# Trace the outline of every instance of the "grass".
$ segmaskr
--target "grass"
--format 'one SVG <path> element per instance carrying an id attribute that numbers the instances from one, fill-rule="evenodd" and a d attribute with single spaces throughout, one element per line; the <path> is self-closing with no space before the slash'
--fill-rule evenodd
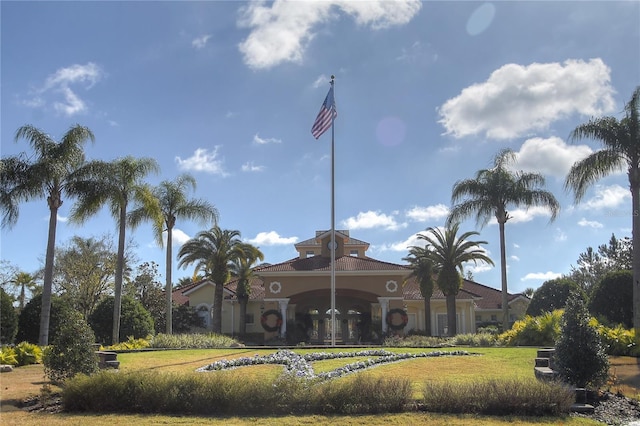
<path id="1" fill-rule="evenodd" d="M 134 422 L 141 424 L 188 424 L 229 425 L 259 424 L 270 425 L 329 424 L 352 425 L 384 425 L 426 424 L 454 426 L 463 425 L 558 425 L 596 425 L 600 423 L 581 418 L 501 417 L 465 415 L 445 415 L 426 413 L 379 414 L 374 416 L 301 416 L 208 418 L 147 415 L 110 415 L 30 414 L 15 408 L 15 402 L 21 400 L 30 395 L 37 395 L 45 382 L 42 365 L 19 367 L 11 373 L 0 374 L 2 406 L 0 410 L 0 424 L 37 425 L 45 423 L 51 426 L 92 423 L 96 426 L 119 424 Z M 536 348 L 471 348 L 469 351 L 482 355 L 416 359 L 376 367 L 359 374 L 378 376 L 397 376 L 411 379 L 415 398 L 420 398 L 424 384 L 450 381 L 457 382 L 469 382 L 488 379 L 533 379 L 533 368 Z M 197 368 L 218 360 L 272 353 L 276 349 L 208 349 L 196 350 L 147 351 L 133 353 L 122 353 L 118 355 L 122 371 L 190 372 Z M 278 366 L 263 365 L 241 368 L 241 373 L 252 376 L 278 375 L 282 368 Z M 318 366 L 318 370 L 330 369 L 352 362 L 353 359 L 322 361 L 335 363 Z M 389 348 L 390 351 L 405 352 L 423 352 L 425 349 L 403 348 Z M 618 375 L 622 381 L 621 369 L 624 359 L 618 359 Z M 311 349 L 295 350 L 299 353 L 316 351 Z"/>

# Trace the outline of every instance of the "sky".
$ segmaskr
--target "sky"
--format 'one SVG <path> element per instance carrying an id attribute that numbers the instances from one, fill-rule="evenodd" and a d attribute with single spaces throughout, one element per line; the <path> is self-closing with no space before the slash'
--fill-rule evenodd
<path id="1" fill-rule="evenodd" d="M 571 130 L 595 116 L 622 117 L 623 108 L 640 82 L 640 1 L 545 2 L 372 1 L 276 1 L 0 2 L 1 38 L 1 157 L 31 151 L 27 142 L 13 138 L 18 127 L 31 123 L 57 140 L 75 123 L 91 128 L 96 142 L 86 146 L 86 158 L 110 161 L 125 156 L 155 158 L 162 171 L 146 180 L 153 185 L 189 172 L 198 182 L 190 197 L 208 200 L 218 208 L 221 228 L 239 230 L 243 240 L 259 246 L 270 264 L 296 257 L 295 244 L 331 227 L 331 130 L 315 140 L 310 130 L 335 74 L 335 229 L 349 229 L 351 236 L 370 243 L 369 257 L 401 264 L 409 246 L 421 244 L 415 235 L 444 225 L 451 203 L 451 190 L 456 181 L 474 177 L 478 170 L 492 167 L 493 156 L 506 147 L 516 152 L 515 169 L 541 173 L 562 209 L 553 223 L 546 209 L 510 207 L 506 233 L 509 292 L 520 292 L 571 271 L 581 252 L 607 242 L 613 233 L 619 238 L 631 236 L 631 209 L 627 175 L 622 171 L 596 182 L 578 205 L 563 186 L 570 165 L 602 147 L 596 140 L 568 141 Z M 45 199 L 22 204 L 17 224 L 1 231 L 0 258 L 30 273 L 43 266 L 49 214 Z M 115 222 L 105 209 L 80 226 L 67 221 L 73 200 L 65 200 L 58 217 L 57 244 L 62 247 L 75 235 L 86 237 L 117 236 Z M 461 223 L 461 231 L 477 231 L 496 267 L 468 265 L 476 281 L 500 289 L 498 230 L 495 220 L 480 228 L 473 218 Z M 128 231 L 140 261 L 154 261 L 164 268 L 164 249 L 155 244 L 150 223 Z M 173 251 L 208 226 L 181 220 L 174 231 Z M 174 260 L 174 281 L 193 274 L 193 268 L 178 269 Z"/>

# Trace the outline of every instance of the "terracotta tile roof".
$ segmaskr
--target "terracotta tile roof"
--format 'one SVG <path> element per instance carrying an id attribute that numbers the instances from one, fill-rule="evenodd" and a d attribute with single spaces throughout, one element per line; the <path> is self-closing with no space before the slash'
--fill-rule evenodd
<path id="1" fill-rule="evenodd" d="M 361 240 L 350 237 L 347 232 L 345 235 L 345 231 L 336 230 L 336 236 L 345 239 L 345 245 L 359 245 L 357 246 L 364 245 L 369 246 L 369 243 Z M 320 246 L 320 242 L 318 240 L 318 236 L 323 233 L 319 233 L 316 237 L 305 240 L 295 244 L 294 247 L 305 246 Z M 324 231 L 325 233 L 330 231 Z"/>
<path id="2" fill-rule="evenodd" d="M 502 301 L 502 295 L 500 290 L 472 281 L 464 279 L 462 287 L 455 299 L 474 299 L 476 305 L 476 309 L 483 310 L 497 310 L 501 309 Z M 423 299 L 420 293 L 418 282 L 414 278 L 410 278 L 403 286 L 403 295 L 406 300 L 421 300 Z M 445 297 L 441 291 L 436 286 L 431 299 L 444 299 Z M 521 294 L 508 294 L 508 301 L 510 302 L 519 297 L 526 297 Z"/>
<path id="3" fill-rule="evenodd" d="M 251 289 L 249 297 L 249 300 L 262 300 L 265 296 L 264 281 L 258 277 L 255 276 L 250 279 L 250 285 Z M 225 294 L 225 299 L 232 300 L 237 300 L 236 291 L 237 284 L 237 280 L 233 280 L 224 287 L 232 293 L 230 294 Z"/>
<path id="4" fill-rule="evenodd" d="M 388 271 L 409 272 L 408 267 L 402 265 L 381 261 L 366 257 L 343 256 L 336 259 L 335 272 L 356 272 L 361 271 L 365 272 L 378 271 Z M 302 259 L 296 258 L 277 264 L 256 268 L 255 273 L 259 274 L 263 273 L 280 272 L 293 272 L 330 271 L 330 258 L 318 255 Z"/>
<path id="5" fill-rule="evenodd" d="M 185 292 L 201 284 L 203 281 L 198 281 L 182 287 L 172 290 L 172 297 L 174 302 L 180 305 L 189 305 L 189 297 L 184 295 L 184 291 Z"/>

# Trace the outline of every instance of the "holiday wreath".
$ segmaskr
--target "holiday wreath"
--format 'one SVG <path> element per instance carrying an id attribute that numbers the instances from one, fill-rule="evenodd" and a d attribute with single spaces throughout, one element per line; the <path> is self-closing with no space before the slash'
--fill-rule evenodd
<path id="1" fill-rule="evenodd" d="M 260 321 L 261 321 L 261 325 L 265 331 L 270 332 L 274 332 L 279 330 L 282 325 L 282 316 L 280 312 L 272 309 L 273 310 L 268 310 L 264 312 L 261 316 Z M 276 326 L 269 326 L 267 323 L 267 318 L 271 315 L 276 315 Z"/>
<path id="2" fill-rule="evenodd" d="M 408 322 L 408 316 L 406 312 L 402 309 L 396 308 L 397 309 L 392 309 L 387 313 L 386 318 L 386 323 L 389 328 L 393 330 L 400 330 L 404 329 Z M 401 324 L 393 324 L 393 318 L 394 314 L 399 314 L 401 318 Z"/>

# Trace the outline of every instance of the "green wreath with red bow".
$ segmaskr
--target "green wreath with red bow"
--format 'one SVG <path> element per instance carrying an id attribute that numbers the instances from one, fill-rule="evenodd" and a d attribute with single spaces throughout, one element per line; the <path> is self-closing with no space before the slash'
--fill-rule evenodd
<path id="1" fill-rule="evenodd" d="M 405 328 L 408 322 L 408 314 L 402 309 L 396 308 L 389 311 L 386 316 L 386 323 L 388 327 L 392 330 L 401 330 Z M 401 324 L 393 324 L 393 318 L 395 314 L 399 314 L 401 318 Z"/>
<path id="2" fill-rule="evenodd" d="M 281 327 L 283 322 L 283 318 L 280 312 L 276 310 L 272 309 L 266 311 L 262 314 L 260 319 L 261 325 L 265 331 L 270 332 L 274 332 L 278 331 Z M 276 315 L 276 326 L 269 326 L 267 323 L 267 318 L 271 315 Z"/>

